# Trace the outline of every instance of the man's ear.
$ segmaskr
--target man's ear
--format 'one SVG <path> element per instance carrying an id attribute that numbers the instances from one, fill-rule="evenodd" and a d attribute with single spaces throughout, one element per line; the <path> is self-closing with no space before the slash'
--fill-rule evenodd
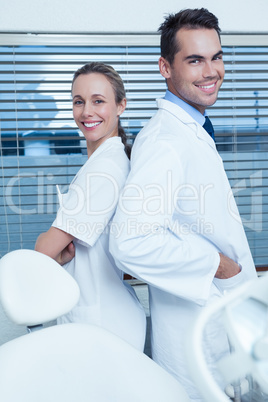
<path id="1" fill-rule="evenodd" d="M 159 70 L 162 76 L 166 79 L 170 78 L 170 70 L 171 70 L 169 62 L 163 57 L 161 56 L 159 59 L 158 63 L 159 67 Z"/>

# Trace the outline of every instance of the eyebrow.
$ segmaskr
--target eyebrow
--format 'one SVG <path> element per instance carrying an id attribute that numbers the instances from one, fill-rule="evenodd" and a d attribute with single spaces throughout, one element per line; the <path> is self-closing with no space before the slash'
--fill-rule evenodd
<path id="1" fill-rule="evenodd" d="M 105 98 L 105 96 L 101 94 L 100 94 L 96 93 L 98 94 L 93 94 L 92 97 L 96 97 L 101 96 L 99 97 Z"/>
<path id="2" fill-rule="evenodd" d="M 193 54 L 188 56 L 184 59 L 186 60 L 197 59 L 201 59 L 201 60 L 205 59 L 205 57 L 200 55 Z M 223 51 L 221 49 L 220 51 L 215 54 L 214 54 L 212 58 L 214 58 L 218 56 L 223 55 Z"/>
<path id="3" fill-rule="evenodd" d="M 99 96 L 103 98 L 105 98 L 105 96 L 101 94 L 93 94 L 92 97 L 99 97 Z M 74 96 L 73 99 L 78 98 L 82 98 L 80 99 L 84 98 L 80 95 L 78 94 Z"/>

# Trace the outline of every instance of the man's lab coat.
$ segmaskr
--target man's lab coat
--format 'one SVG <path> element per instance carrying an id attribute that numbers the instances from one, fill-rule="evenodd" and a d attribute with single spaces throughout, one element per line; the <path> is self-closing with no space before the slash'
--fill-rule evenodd
<path id="1" fill-rule="evenodd" d="M 152 325 L 152 352 L 154 360 L 169 371 L 184 385 L 192 400 L 201 400 L 189 379 L 183 354 L 185 333 L 188 324 L 199 311 L 216 298 L 247 280 L 256 277 L 256 272 L 239 214 L 221 159 L 216 149 L 214 142 L 204 129 L 187 113 L 180 107 L 162 98 L 158 103 L 158 111 L 136 138 L 132 152 L 131 171 L 120 199 L 113 223 L 118 230 L 110 234 L 110 249 L 119 267 L 125 271 L 149 284 L 150 305 Z M 208 329 L 204 342 L 208 361 L 213 371 L 216 359 L 228 350 L 228 343 L 219 322 L 215 319 Z M 214 278 L 220 262 L 219 251 L 241 265 L 241 272 L 234 277 L 224 280 Z"/>

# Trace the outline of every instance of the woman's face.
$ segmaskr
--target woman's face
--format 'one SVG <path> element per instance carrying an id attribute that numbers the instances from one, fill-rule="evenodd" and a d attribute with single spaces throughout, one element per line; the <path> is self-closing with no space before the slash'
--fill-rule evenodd
<path id="1" fill-rule="evenodd" d="M 73 116 L 76 123 L 86 139 L 87 144 L 88 156 L 89 156 L 108 138 L 118 135 L 118 117 L 124 112 L 126 105 L 126 98 L 120 104 L 116 104 L 114 91 L 112 85 L 104 75 L 100 73 L 90 73 L 88 74 L 82 74 L 77 77 L 73 84 L 72 92 L 73 102 Z"/>

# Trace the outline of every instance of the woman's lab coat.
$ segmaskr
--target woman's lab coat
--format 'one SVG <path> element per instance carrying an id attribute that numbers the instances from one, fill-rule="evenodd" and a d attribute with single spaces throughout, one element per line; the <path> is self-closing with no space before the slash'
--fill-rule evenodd
<path id="1" fill-rule="evenodd" d="M 76 279 L 80 288 L 80 298 L 77 306 L 69 313 L 58 319 L 58 323 L 77 322 L 99 325 L 112 332 L 142 351 L 144 346 L 146 321 L 144 312 L 132 288 L 123 283 L 123 273 L 117 267 L 109 251 L 109 230 L 114 230 L 110 224 L 110 220 L 115 211 L 120 191 L 123 186 L 129 171 L 129 161 L 124 151 L 124 147 L 119 137 L 112 137 L 100 145 L 78 172 L 70 185 L 68 193 L 59 195 L 60 207 L 53 225 L 58 228 L 74 236 L 75 252 L 75 258 L 63 267 Z"/>
<path id="2" fill-rule="evenodd" d="M 124 225 L 124 230 L 118 238 L 111 234 L 110 249 L 112 254 L 120 267 L 127 272 L 149 283 L 150 306 L 152 325 L 152 349 L 153 359 L 170 372 L 184 385 L 192 400 L 198 401 L 200 397 L 189 377 L 183 354 L 185 329 L 189 323 L 200 310 L 227 291 L 247 280 L 256 276 L 256 272 L 242 224 L 221 159 L 216 149 L 214 142 L 204 129 L 187 113 L 180 107 L 162 98 L 158 103 L 158 111 L 140 133 L 135 141 L 132 153 L 131 171 L 120 199 L 114 221 L 116 225 Z M 228 350 L 228 343 L 219 322 L 215 319 L 208 329 L 204 342 L 208 361 L 216 377 L 215 362 L 221 354 Z M 220 262 L 219 251 L 240 264 L 242 271 L 233 278 L 222 280 L 213 278 Z"/>

